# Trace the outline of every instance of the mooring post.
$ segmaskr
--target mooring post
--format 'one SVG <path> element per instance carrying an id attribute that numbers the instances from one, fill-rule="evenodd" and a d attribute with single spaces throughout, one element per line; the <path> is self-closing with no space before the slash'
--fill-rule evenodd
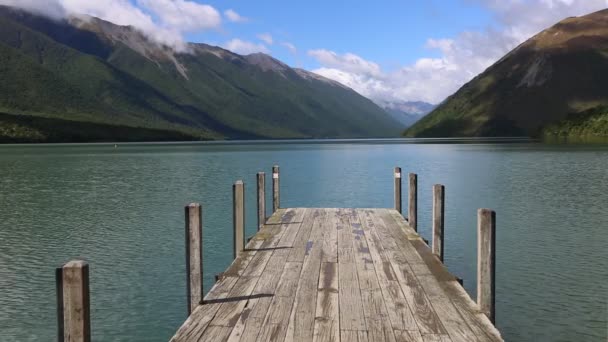
<path id="1" fill-rule="evenodd" d="M 191 203 L 185 207 L 185 242 L 187 274 L 187 300 L 188 316 L 192 313 L 196 307 L 202 303 L 203 297 L 203 292 L 202 277 L 203 273 L 202 222 L 202 208 L 200 204 L 196 203 Z"/>
<path id="2" fill-rule="evenodd" d="M 80 260 L 72 260 L 56 270 L 57 303 L 58 327 L 58 342 L 91 342 L 90 323 L 89 275 L 89 270 L 87 262 Z"/>
<path id="3" fill-rule="evenodd" d="M 257 172 L 257 198 L 258 220 L 258 232 L 266 221 L 265 196 L 265 172 Z"/>
<path id="4" fill-rule="evenodd" d="M 478 209 L 478 251 L 477 282 L 477 303 L 484 314 L 489 318 L 492 323 L 495 323 L 495 240 L 496 218 L 495 211 L 488 209 Z"/>
<path id="5" fill-rule="evenodd" d="M 233 217 L 234 239 L 234 258 L 236 259 L 241 252 L 243 251 L 244 247 L 244 220 L 245 216 L 244 197 L 244 183 L 240 180 L 233 185 Z"/>
<path id="6" fill-rule="evenodd" d="M 273 187 L 273 213 L 277 211 L 279 209 L 280 205 L 280 196 L 279 175 L 279 167 L 278 165 L 274 165 L 272 169 Z"/>
<path id="7" fill-rule="evenodd" d="M 417 231 L 417 174 L 413 173 L 409 173 L 409 190 L 408 203 L 409 207 L 408 214 L 408 222 L 411 228 Z"/>
<path id="8" fill-rule="evenodd" d="M 402 186 L 401 167 L 395 167 L 394 170 L 394 206 L 396 210 L 400 213 L 402 213 Z"/>
<path id="9" fill-rule="evenodd" d="M 444 186 L 440 184 L 435 184 L 433 187 L 433 201 L 432 212 L 433 216 L 432 227 L 432 252 L 438 257 L 440 261 L 444 262 L 444 225 L 445 203 L 445 197 Z"/>

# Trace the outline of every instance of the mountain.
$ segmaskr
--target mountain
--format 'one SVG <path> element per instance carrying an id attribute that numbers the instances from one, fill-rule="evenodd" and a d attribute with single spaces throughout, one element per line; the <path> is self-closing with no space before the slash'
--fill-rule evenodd
<path id="1" fill-rule="evenodd" d="M 264 53 L 242 56 L 220 48 L 203 44 L 188 44 L 182 53 L 150 41 L 146 36 L 130 26 L 119 26 L 94 17 L 82 16 L 56 20 L 0 5 L 0 141 L 24 141 L 194 140 L 203 139 L 370 137 L 390 136 L 399 134 L 398 123 L 374 103 L 339 83 L 300 69 L 293 69 Z"/>
<path id="2" fill-rule="evenodd" d="M 608 103 L 608 24 L 608 9 L 584 16 L 568 18 L 541 32 L 516 48 L 453 94 L 432 112 L 405 131 L 404 135 L 413 137 L 470 136 L 535 136 L 549 134 L 571 134 L 554 129 L 570 127 L 572 122 L 597 117 L 587 113 L 599 110 Z M 593 119 L 585 134 L 601 135 L 601 129 L 597 123 L 603 120 Z"/>
<path id="3" fill-rule="evenodd" d="M 420 101 L 393 101 L 391 102 L 386 102 L 379 104 L 383 109 L 402 124 L 404 128 L 409 127 L 433 110 L 436 106 L 432 104 Z"/>

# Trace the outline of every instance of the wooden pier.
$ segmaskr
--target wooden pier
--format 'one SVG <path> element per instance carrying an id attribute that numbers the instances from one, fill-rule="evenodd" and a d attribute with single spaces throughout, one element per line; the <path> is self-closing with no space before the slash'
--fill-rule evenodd
<path id="1" fill-rule="evenodd" d="M 478 256 L 477 303 L 471 299 L 457 278 L 450 273 L 442 262 L 444 250 L 444 186 L 436 185 L 433 189 L 433 221 L 428 223 L 434 228 L 431 247 L 401 213 L 401 168 L 395 168 L 395 207 L 390 209 L 366 208 L 279 208 L 279 175 L 277 166 L 273 170 L 273 214 L 265 220 L 263 210 L 258 209 L 258 232 L 244 244 L 244 184 L 238 180 L 233 189 L 234 209 L 234 262 L 217 279 L 202 301 L 202 245 L 204 228 L 201 206 L 194 203 L 186 206 L 186 223 L 187 307 L 189 316 L 173 337 L 170 342 L 223 341 L 380 341 L 444 342 L 503 341 L 494 324 L 494 308 L 495 216 L 492 210 L 480 209 L 478 213 Z M 417 176 L 409 174 L 408 214 L 415 219 L 417 215 Z M 264 176 L 261 172 L 258 176 L 258 206 L 264 206 Z M 84 326 L 88 335 L 88 307 L 85 324 L 73 317 L 79 324 L 73 328 L 60 321 L 60 330 L 79 329 Z M 63 312 L 71 312 L 66 307 L 68 300 L 61 300 Z M 88 339 L 75 339 L 70 341 L 88 341 Z"/>

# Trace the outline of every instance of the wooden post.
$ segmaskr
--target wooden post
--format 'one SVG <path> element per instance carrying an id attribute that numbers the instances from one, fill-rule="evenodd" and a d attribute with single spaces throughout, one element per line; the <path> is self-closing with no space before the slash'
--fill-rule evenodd
<path id="1" fill-rule="evenodd" d="M 203 297 L 202 274 L 203 276 L 203 248 L 202 241 L 203 237 L 202 228 L 202 208 L 200 204 L 196 203 L 191 203 L 185 207 L 185 240 L 187 276 L 187 302 L 188 316 L 192 313 L 196 307 L 202 303 Z"/>
<path id="2" fill-rule="evenodd" d="M 272 174 L 273 182 L 273 213 L 277 211 L 280 207 L 280 202 L 279 171 L 279 166 L 275 165 L 272 170 L 273 170 Z"/>
<path id="3" fill-rule="evenodd" d="M 265 196 L 265 172 L 257 172 L 257 193 L 258 215 L 258 232 L 266 221 Z"/>
<path id="4" fill-rule="evenodd" d="M 63 304 L 63 267 L 58 267 L 55 272 L 56 284 L 56 292 L 57 308 L 56 313 L 58 329 L 58 335 L 57 342 L 64 342 L 64 324 L 63 309 L 64 311 Z"/>
<path id="5" fill-rule="evenodd" d="M 417 231 L 417 175 L 414 173 L 409 173 L 409 193 L 408 202 L 409 202 L 408 221 L 410 227 Z"/>
<path id="6" fill-rule="evenodd" d="M 477 302 L 481 311 L 489 318 L 492 323 L 495 323 L 495 238 L 496 218 L 495 211 L 488 209 L 478 209 L 478 253 L 477 280 Z"/>
<path id="7" fill-rule="evenodd" d="M 399 167 L 395 167 L 394 170 L 394 206 L 396 210 L 400 213 L 402 213 L 402 187 L 401 168 Z"/>
<path id="8" fill-rule="evenodd" d="M 445 199 L 444 186 L 440 184 L 435 184 L 433 187 L 433 204 L 432 211 L 433 215 L 432 228 L 432 250 L 434 254 L 438 256 L 439 260 L 443 262 L 444 260 L 444 221 Z"/>
<path id="9" fill-rule="evenodd" d="M 58 340 L 65 342 L 91 342 L 90 325 L 89 275 L 89 270 L 88 265 L 85 261 L 79 260 L 74 260 L 63 265 L 63 267 L 56 270 L 56 281 L 58 305 L 57 311 L 58 317 Z"/>
<path id="10" fill-rule="evenodd" d="M 236 259 L 241 252 L 243 251 L 244 247 L 244 220 L 245 216 L 244 197 L 244 183 L 240 180 L 233 185 L 233 217 L 234 239 L 234 258 Z"/>

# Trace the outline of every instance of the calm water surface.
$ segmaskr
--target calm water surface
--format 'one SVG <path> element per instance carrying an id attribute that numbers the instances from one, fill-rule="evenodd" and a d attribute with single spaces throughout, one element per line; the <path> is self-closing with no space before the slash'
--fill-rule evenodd
<path id="1" fill-rule="evenodd" d="M 480 143 L 468 144 L 403 144 L 392 141 L 322 143 L 167 144 L 131 145 L 0 146 L 0 341 L 52 341 L 56 335 L 54 268 L 73 258 L 83 258 L 90 263 L 93 341 L 167 341 L 186 317 L 183 214 L 183 205 L 194 200 L 204 204 L 204 232 L 205 288 L 212 286 L 212 275 L 223 271 L 231 260 L 231 184 L 239 178 L 246 182 L 248 236 L 255 231 L 255 173 L 278 163 L 281 167 L 281 204 L 285 207 L 305 206 L 326 207 L 392 207 L 392 167 L 399 165 L 406 172 L 419 173 L 419 231 L 430 239 L 431 186 L 438 182 L 446 185 L 446 264 L 453 273 L 462 277 L 469 293 L 475 294 L 476 260 L 476 208 L 487 207 L 497 210 L 497 324 L 507 341 L 607 341 L 608 324 L 608 145 L 584 146 Z"/>

